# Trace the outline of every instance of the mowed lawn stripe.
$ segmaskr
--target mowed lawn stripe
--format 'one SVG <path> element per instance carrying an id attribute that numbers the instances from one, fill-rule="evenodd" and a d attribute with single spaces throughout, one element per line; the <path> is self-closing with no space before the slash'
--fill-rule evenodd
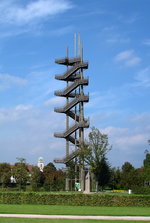
<path id="1" fill-rule="evenodd" d="M 102 207 L 82 206 L 74 206 L 54 205 L 37 205 L 17 204 L 19 205 L 11 204 L 0 204 L 0 213 L 17 214 L 33 214 L 52 215 L 78 215 L 87 216 L 85 215 L 102 216 L 150 216 L 150 207 Z"/>
<path id="2" fill-rule="evenodd" d="M 124 220 L 126 221 L 114 220 L 116 221 L 112 220 L 84 220 L 80 219 L 82 220 L 77 219 L 79 220 L 73 219 L 70 220 L 66 219 L 35 219 L 19 218 L 0 218 L 0 223 L 29 223 L 30 220 L 30 223 L 78 223 L 76 222 L 81 223 L 123 223 L 121 222 L 126 223 L 146 223 L 146 221 L 128 221 Z"/>

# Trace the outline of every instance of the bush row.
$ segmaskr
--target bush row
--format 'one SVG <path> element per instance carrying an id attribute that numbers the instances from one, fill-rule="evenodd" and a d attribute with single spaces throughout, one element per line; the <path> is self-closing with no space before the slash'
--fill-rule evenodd
<path id="1" fill-rule="evenodd" d="M 150 195 L 150 187 L 141 186 L 141 187 L 138 186 L 134 186 L 132 189 L 133 193 L 138 194 L 145 194 Z"/>
<path id="2" fill-rule="evenodd" d="M 5 204 L 37 204 L 58 205 L 74 205 L 78 206 L 82 205 L 89 206 L 133 206 L 150 207 L 150 196 L 146 196 L 138 195 L 137 196 L 133 195 L 128 196 L 122 195 L 123 196 L 111 195 L 107 195 L 87 194 L 59 194 L 51 193 L 53 194 L 47 193 L 38 193 L 30 192 L 32 193 L 22 192 L 1 192 L 0 195 L 0 203 Z"/>

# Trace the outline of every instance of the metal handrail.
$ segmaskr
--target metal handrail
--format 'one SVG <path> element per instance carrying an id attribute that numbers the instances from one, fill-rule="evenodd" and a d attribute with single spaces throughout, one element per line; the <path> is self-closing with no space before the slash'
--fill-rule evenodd
<path id="1" fill-rule="evenodd" d="M 84 62 L 77 64 L 65 72 L 63 73 L 65 74 L 59 75 L 55 75 L 55 79 L 67 79 L 67 77 L 71 76 L 73 74 L 78 70 L 82 68 L 83 69 L 87 69 L 88 65 L 88 62 Z"/>
<path id="2" fill-rule="evenodd" d="M 70 135 L 79 128 L 85 128 L 89 127 L 89 122 L 84 120 L 85 121 L 80 121 L 80 122 L 73 125 L 67 130 L 66 130 L 62 132 L 56 132 L 55 131 L 54 136 L 60 138 L 65 138 L 69 136 Z"/>
<path id="3" fill-rule="evenodd" d="M 80 79 L 75 81 L 74 83 L 69 85 L 69 86 L 59 91 L 54 91 L 54 93 L 56 96 L 59 95 L 66 95 L 73 91 L 74 89 L 80 85 L 83 85 L 88 84 L 89 79 L 87 78 L 83 78 L 85 79 Z"/>
<path id="4" fill-rule="evenodd" d="M 62 108 L 58 107 L 56 107 L 55 106 L 54 111 L 59 112 L 65 113 L 66 112 L 78 103 L 82 101 L 84 102 L 85 100 L 85 102 L 89 100 L 89 95 L 79 95 L 78 97 L 74 97 L 76 98 L 74 99 L 69 103 L 63 107 Z"/>

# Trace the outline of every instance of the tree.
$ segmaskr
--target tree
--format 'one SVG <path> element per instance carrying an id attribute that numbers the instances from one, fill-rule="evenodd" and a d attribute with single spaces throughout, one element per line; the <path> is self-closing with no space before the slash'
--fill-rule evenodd
<path id="1" fill-rule="evenodd" d="M 11 174 L 11 169 L 10 164 L 6 163 L 1 163 L 0 166 L 0 182 L 3 186 L 7 186 L 10 182 Z"/>
<path id="2" fill-rule="evenodd" d="M 31 180 L 32 189 L 33 191 L 37 191 L 39 187 L 43 185 L 44 181 L 44 177 L 43 172 L 40 171 L 39 167 L 35 166 L 34 166 L 31 171 L 31 175 L 30 182 Z"/>
<path id="3" fill-rule="evenodd" d="M 21 157 L 17 157 L 16 159 L 17 159 L 19 163 L 26 163 L 26 159 Z"/>
<path id="4" fill-rule="evenodd" d="M 27 168 L 27 166 L 25 162 L 25 159 L 21 158 L 17 158 L 19 162 L 15 163 L 15 167 L 14 165 L 13 170 L 12 172 L 17 184 L 19 185 L 19 188 L 20 190 L 25 188 L 26 185 L 29 178 L 29 174 Z"/>
<path id="5" fill-rule="evenodd" d="M 106 134 L 102 134 L 97 128 L 93 127 L 91 132 L 89 134 L 89 138 L 85 145 L 82 145 L 81 148 L 81 152 L 79 152 L 79 155 L 83 163 L 85 163 L 89 166 L 95 177 L 96 183 L 96 189 L 97 191 L 99 186 L 101 189 L 108 184 L 110 177 L 110 167 L 106 157 L 107 152 L 111 150 L 111 147 L 108 142 L 108 137 Z"/>
<path id="6" fill-rule="evenodd" d="M 145 185 L 150 185 L 150 154 L 148 150 L 145 150 L 146 156 L 143 162 L 144 168 L 143 167 L 144 175 Z M 149 146 L 150 144 L 150 140 L 148 140 Z"/>
<path id="7" fill-rule="evenodd" d="M 112 172 L 111 177 L 110 185 L 112 189 L 120 189 L 121 187 L 120 181 L 121 179 L 121 171 L 119 167 L 117 168 L 112 168 L 111 171 Z"/>
<path id="8" fill-rule="evenodd" d="M 135 170 L 133 166 L 129 162 L 125 162 L 122 166 L 121 177 L 121 184 L 124 189 L 128 189 L 131 188 L 131 187 L 134 183 L 133 177 L 135 172 L 134 172 Z"/>
<path id="9" fill-rule="evenodd" d="M 49 191 L 49 190 L 53 190 L 54 188 L 54 180 L 56 168 L 53 163 L 50 163 L 46 165 L 43 170 L 44 180 L 44 185 L 45 189 Z"/>
<path id="10" fill-rule="evenodd" d="M 103 156 L 101 159 L 101 162 L 99 164 L 99 169 L 97 173 L 98 185 L 103 191 L 103 187 L 107 185 L 109 181 L 111 176 L 111 172 L 110 167 L 107 161 L 106 157 Z"/>
<path id="11" fill-rule="evenodd" d="M 148 150 L 146 152 L 146 156 L 143 162 L 145 168 L 146 167 L 150 167 L 150 154 Z"/>
<path id="12" fill-rule="evenodd" d="M 64 190 L 65 188 L 65 175 L 62 170 L 58 169 L 60 170 L 56 170 L 54 176 L 54 186 L 55 190 L 59 191 L 60 190 Z"/>
<path id="13" fill-rule="evenodd" d="M 49 166 L 50 167 L 52 172 L 57 170 L 55 166 L 52 162 L 49 163 L 45 166 Z"/>

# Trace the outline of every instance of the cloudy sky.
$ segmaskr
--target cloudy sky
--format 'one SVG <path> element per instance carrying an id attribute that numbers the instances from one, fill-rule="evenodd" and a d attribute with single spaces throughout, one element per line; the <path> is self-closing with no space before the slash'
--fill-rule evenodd
<path id="1" fill-rule="evenodd" d="M 144 152 L 149 147 L 147 141 L 150 137 L 150 105 L 149 101 L 150 95 L 150 32 L 149 28 L 150 14 L 150 0 L 144 0 L 59 0 L 1 0 L 0 3 L 0 150 L 1 154 L 0 158 L 0 162 L 5 162 L 14 163 L 17 157 L 22 157 L 26 158 L 28 163 L 36 164 L 38 157 L 43 156 L 45 163 L 52 161 L 56 157 L 63 157 L 65 153 L 64 140 L 53 138 L 53 132 L 60 130 L 64 130 L 65 122 L 65 115 L 52 112 L 55 106 L 62 106 L 64 102 L 58 98 L 54 96 L 54 90 L 63 89 L 64 83 L 54 80 L 54 75 L 64 72 L 64 67 L 54 63 L 55 58 L 65 57 L 66 53 L 66 47 L 69 46 L 69 54 L 72 58 L 74 54 L 74 33 L 80 33 L 84 48 L 84 59 L 89 61 L 89 69 L 85 71 L 85 76 L 89 76 L 90 83 L 85 92 L 90 92 L 90 101 L 85 107 L 86 116 L 90 118 L 90 125 L 99 128 L 102 133 L 108 133 L 110 144 L 112 144 L 112 150 L 109 154 L 109 160 L 112 166 L 121 166 L 125 161 L 129 161 L 136 167 L 141 167 L 145 155 Z M 89 129 L 86 133 L 87 136 Z"/>

